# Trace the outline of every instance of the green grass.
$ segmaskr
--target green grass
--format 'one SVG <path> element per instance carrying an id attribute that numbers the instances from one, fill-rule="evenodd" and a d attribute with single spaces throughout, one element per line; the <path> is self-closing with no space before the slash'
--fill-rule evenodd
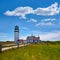
<path id="1" fill-rule="evenodd" d="M 60 44 L 56 43 L 50 44 L 52 43 L 45 44 L 47 43 L 42 43 L 40 44 L 31 44 L 27 46 L 19 48 L 13 49 L 6 51 L 5 51 L 1 53 L 0 54 L 0 60 L 60 60 Z"/>
<path id="2" fill-rule="evenodd" d="M 16 44 L 12 41 L 8 41 L 4 42 L 0 42 L 0 45 L 2 45 L 2 47 L 8 47 L 13 46 L 10 44 Z"/>
<path id="3" fill-rule="evenodd" d="M 0 42 L 1 45 L 13 44 L 15 43 L 12 41 L 7 41 L 5 42 Z"/>

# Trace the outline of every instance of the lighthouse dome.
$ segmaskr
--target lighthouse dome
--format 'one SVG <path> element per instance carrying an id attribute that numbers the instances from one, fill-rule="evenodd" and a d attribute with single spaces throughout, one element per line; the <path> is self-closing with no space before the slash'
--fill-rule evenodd
<path id="1" fill-rule="evenodd" d="M 17 26 L 15 26 L 15 30 L 19 30 L 19 27 Z"/>

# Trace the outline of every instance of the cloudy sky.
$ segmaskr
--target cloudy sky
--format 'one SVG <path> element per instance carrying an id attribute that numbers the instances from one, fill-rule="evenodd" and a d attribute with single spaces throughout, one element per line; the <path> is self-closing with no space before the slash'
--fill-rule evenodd
<path id="1" fill-rule="evenodd" d="M 0 3 L 0 41 L 7 41 L 12 40 L 13 42 L 14 38 L 14 28 L 17 24 L 18 25 L 20 30 L 18 31 L 20 31 L 19 35 L 20 33 L 20 38 L 26 39 L 27 36 L 33 34 L 34 36 L 38 36 L 38 33 L 42 41 L 43 40 L 52 40 L 53 41 L 60 40 L 60 0 L 1 0 Z"/>

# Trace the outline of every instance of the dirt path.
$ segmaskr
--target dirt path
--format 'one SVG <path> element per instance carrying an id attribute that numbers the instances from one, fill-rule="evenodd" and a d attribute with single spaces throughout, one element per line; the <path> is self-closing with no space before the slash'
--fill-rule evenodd
<path id="1" fill-rule="evenodd" d="M 8 50 L 13 48 L 17 48 L 18 46 L 16 45 L 17 46 L 6 47 L 2 48 L 2 51 Z M 19 46 L 20 47 L 25 46 L 29 44 L 22 44 L 20 45 Z"/>

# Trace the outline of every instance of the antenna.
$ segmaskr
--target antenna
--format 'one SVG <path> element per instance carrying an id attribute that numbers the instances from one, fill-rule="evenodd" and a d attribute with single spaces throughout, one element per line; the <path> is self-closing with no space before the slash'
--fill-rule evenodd
<path id="1" fill-rule="evenodd" d="M 30 35 L 33 36 L 33 34 Z"/>
<path id="2" fill-rule="evenodd" d="M 39 38 L 39 33 L 38 36 Z"/>

